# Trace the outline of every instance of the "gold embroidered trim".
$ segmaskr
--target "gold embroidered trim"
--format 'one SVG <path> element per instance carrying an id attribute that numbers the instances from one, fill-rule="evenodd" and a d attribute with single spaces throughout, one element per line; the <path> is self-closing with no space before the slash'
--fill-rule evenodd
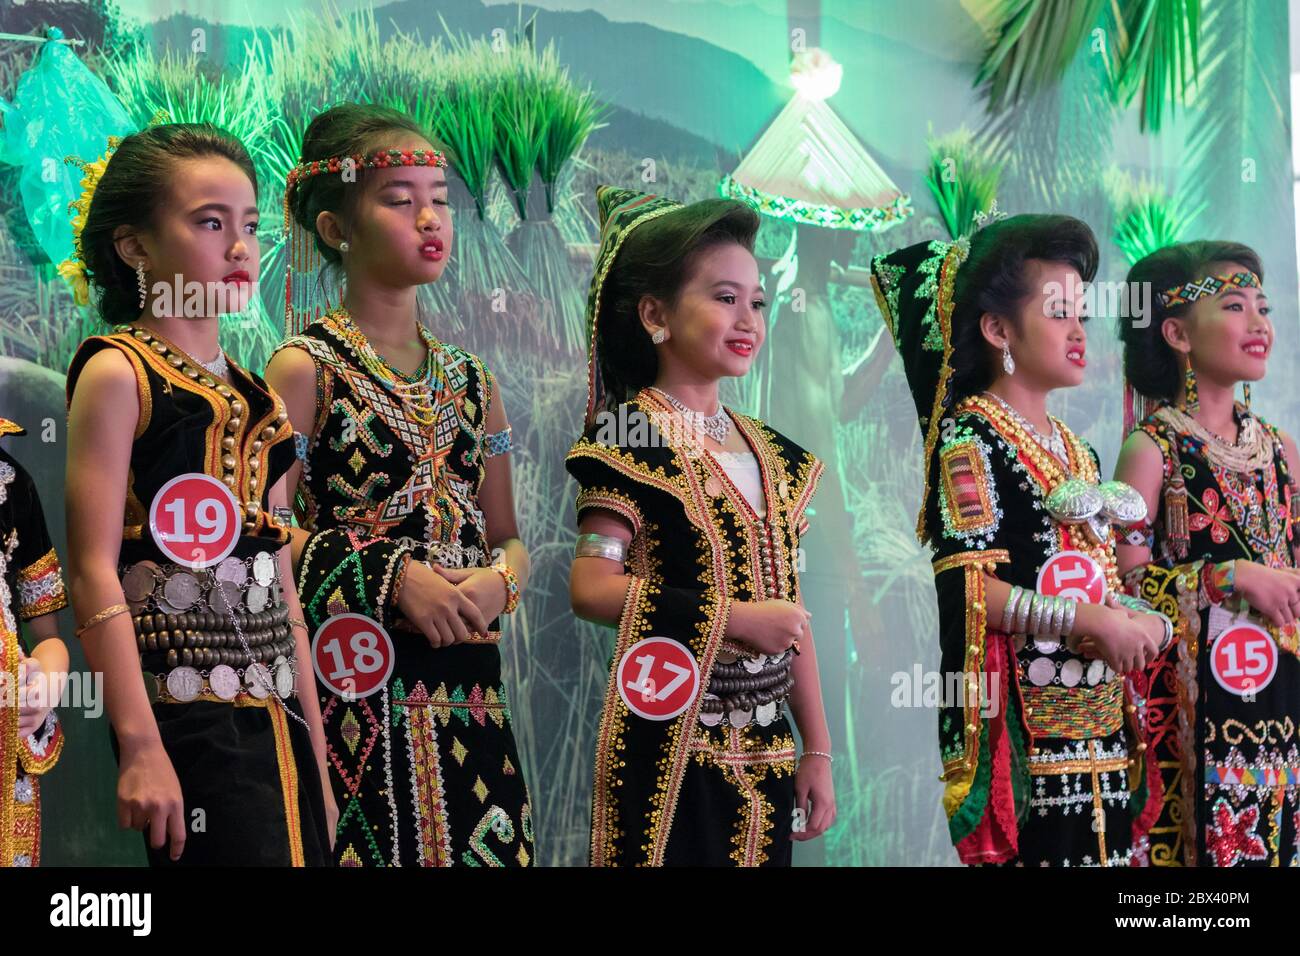
<path id="1" fill-rule="evenodd" d="M 994 566 L 999 563 L 1008 563 L 1010 559 L 1009 551 L 1002 549 L 992 549 L 963 552 L 945 557 L 932 562 L 934 575 L 937 575 L 948 570 L 973 564 L 981 567 L 986 571 L 990 573 L 994 570 Z"/>

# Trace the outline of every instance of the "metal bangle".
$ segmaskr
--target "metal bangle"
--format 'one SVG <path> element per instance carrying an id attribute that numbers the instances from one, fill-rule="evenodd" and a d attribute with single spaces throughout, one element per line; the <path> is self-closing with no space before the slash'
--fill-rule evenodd
<path id="1" fill-rule="evenodd" d="M 1043 629 L 1042 624 L 1043 615 L 1047 605 L 1047 597 L 1035 591 L 1032 595 L 1032 602 L 1028 633 L 1034 635 L 1040 635 Z"/>
<path id="2" fill-rule="evenodd" d="M 1052 598 L 1052 637 L 1060 637 L 1065 626 L 1065 610 L 1070 601 L 1060 596 Z"/>
<path id="3" fill-rule="evenodd" d="M 1014 622 L 1016 607 L 1020 600 L 1021 596 L 1024 592 L 1024 588 L 1018 585 L 1014 585 L 1009 594 L 1008 599 L 1004 608 L 1001 621 L 1001 627 L 1004 633 L 1010 633 Z"/>
<path id="4" fill-rule="evenodd" d="M 111 618 L 125 613 L 129 613 L 130 609 L 126 604 L 119 603 L 106 607 L 75 628 L 74 635 L 79 637 L 86 631 Z"/>
<path id="5" fill-rule="evenodd" d="M 1061 631 L 1063 637 L 1073 636 L 1075 624 L 1075 618 L 1079 602 L 1076 600 L 1066 599 L 1066 609 Z"/>
<path id="6" fill-rule="evenodd" d="M 1023 634 L 1027 631 L 1029 615 L 1031 609 L 1033 592 L 1026 589 L 1018 606 L 1016 612 L 1014 633 L 1019 634 Z"/>
<path id="7" fill-rule="evenodd" d="M 598 557 L 624 563 L 627 552 L 627 547 L 625 543 L 616 537 L 605 535 L 591 533 L 578 536 L 575 546 L 574 557 Z"/>
<path id="8" fill-rule="evenodd" d="M 811 750 L 806 750 L 801 754 L 800 759 L 809 756 L 818 756 L 826 758 L 828 761 L 833 762 L 834 758 L 832 754 L 826 752 Z"/>

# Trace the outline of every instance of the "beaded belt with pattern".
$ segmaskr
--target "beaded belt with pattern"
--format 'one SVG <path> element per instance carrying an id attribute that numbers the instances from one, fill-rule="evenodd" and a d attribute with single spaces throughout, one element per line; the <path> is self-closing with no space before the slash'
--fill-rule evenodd
<path id="1" fill-rule="evenodd" d="M 793 687 L 792 651 L 788 650 L 776 656 L 737 654 L 725 648 L 719 652 L 711 673 L 708 687 L 701 701 L 699 719 L 705 726 L 714 727 L 726 721 L 731 727 L 742 728 L 756 722 L 761 726 L 768 726 L 779 715 L 781 705 Z"/>
<path id="2" fill-rule="evenodd" d="M 1071 739 L 1082 739 L 1106 736 L 1120 729 L 1123 723 L 1123 710 L 1124 704 L 1123 681 L 1117 679 L 1094 686 L 1065 687 L 1056 685 L 1038 686 L 1022 684 L 1021 691 L 1026 709 L 1026 720 L 1031 731 L 1037 737 L 1049 737 Z"/>

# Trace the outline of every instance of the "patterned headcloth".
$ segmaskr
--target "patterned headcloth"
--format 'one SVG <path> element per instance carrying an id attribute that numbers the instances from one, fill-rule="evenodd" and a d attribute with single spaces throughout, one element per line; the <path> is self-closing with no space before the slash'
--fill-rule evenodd
<path id="1" fill-rule="evenodd" d="M 659 196 L 606 185 L 597 188 L 596 193 L 601 233 L 586 311 L 588 342 L 588 396 L 585 420 L 589 426 L 605 396 L 599 366 L 597 324 L 601 307 L 603 288 L 624 241 L 634 228 L 661 215 L 683 207 L 681 203 Z"/>
<path id="2" fill-rule="evenodd" d="M 959 267 L 965 262 L 969 249 L 969 239 L 960 239 L 955 242 L 927 241 L 874 257 L 871 266 L 871 279 L 878 305 L 900 355 L 924 439 L 925 492 L 917 526 L 917 537 L 924 543 L 931 538 L 924 519 L 930 492 L 930 471 L 944 413 L 950 402 L 951 344 L 954 281 Z"/>

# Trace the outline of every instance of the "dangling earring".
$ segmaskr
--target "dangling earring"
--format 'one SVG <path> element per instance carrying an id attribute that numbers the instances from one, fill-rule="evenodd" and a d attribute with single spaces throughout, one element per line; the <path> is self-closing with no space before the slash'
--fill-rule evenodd
<path id="1" fill-rule="evenodd" d="M 657 345 L 661 344 L 667 339 L 668 335 L 666 327 L 662 327 L 655 330 L 651 337 L 653 343 Z"/>
<path id="2" fill-rule="evenodd" d="M 1015 370 L 1015 363 L 1011 355 L 1008 345 L 1004 345 L 1002 352 L 1002 365 L 1004 372 L 1008 375 L 1012 375 Z"/>
<path id="3" fill-rule="evenodd" d="M 1195 373 L 1189 361 L 1184 377 L 1184 398 L 1183 407 L 1186 412 L 1195 412 L 1199 407 L 1196 379 Z"/>
<path id="4" fill-rule="evenodd" d="M 1251 400 L 1251 389 L 1249 381 L 1248 382 L 1243 383 L 1243 393 L 1244 405 L 1247 410 L 1250 410 Z"/>
<path id="5" fill-rule="evenodd" d="M 143 260 L 137 262 L 136 271 L 139 295 L 139 308 L 143 309 L 147 298 L 147 282 L 145 273 Z"/>
<path id="6" fill-rule="evenodd" d="M 345 240 L 340 242 L 339 249 L 340 252 L 343 253 L 350 251 L 350 244 Z"/>

